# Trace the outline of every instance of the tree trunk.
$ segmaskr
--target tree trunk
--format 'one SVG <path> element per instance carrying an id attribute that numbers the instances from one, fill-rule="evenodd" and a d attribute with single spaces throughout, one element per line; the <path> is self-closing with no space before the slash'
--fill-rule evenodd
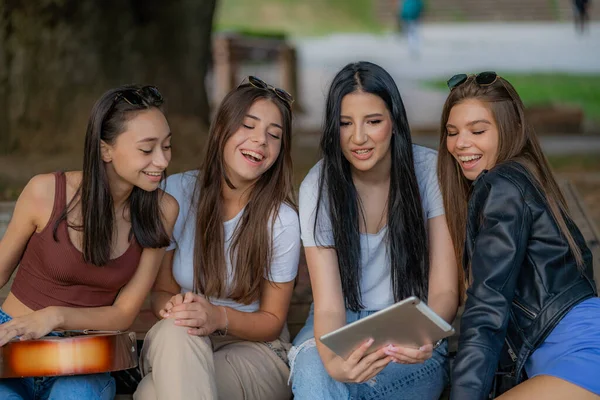
<path id="1" fill-rule="evenodd" d="M 210 43 L 212 23 L 216 0 L 40 0 L 36 1 L 0 0 L 0 153 L 19 151 L 32 152 L 81 151 L 88 117 L 93 104 L 106 89 L 128 83 L 153 84 L 159 88 L 166 100 L 167 117 L 175 134 L 173 142 L 194 148 L 208 125 L 209 107 L 205 85 L 205 78 L 211 55 Z"/>

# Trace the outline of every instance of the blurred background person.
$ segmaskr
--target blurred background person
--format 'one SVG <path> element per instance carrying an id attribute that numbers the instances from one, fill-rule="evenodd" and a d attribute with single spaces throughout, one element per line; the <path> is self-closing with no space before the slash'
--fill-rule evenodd
<path id="1" fill-rule="evenodd" d="M 419 35 L 419 26 L 424 8 L 423 0 L 399 0 L 398 5 L 398 16 L 402 31 L 406 36 L 408 43 L 410 54 L 417 57 L 419 54 L 419 44 L 420 40 Z"/>
<path id="2" fill-rule="evenodd" d="M 584 32 L 586 27 L 585 26 L 589 20 L 589 4 L 590 4 L 589 0 L 574 0 L 574 14 L 576 30 L 580 33 Z"/>

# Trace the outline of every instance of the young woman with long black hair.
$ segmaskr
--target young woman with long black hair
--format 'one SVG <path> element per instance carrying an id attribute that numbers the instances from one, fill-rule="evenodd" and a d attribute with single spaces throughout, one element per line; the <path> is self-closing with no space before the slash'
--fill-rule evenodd
<path id="1" fill-rule="evenodd" d="M 322 159 L 311 170 L 301 185 L 299 198 L 301 228 L 314 299 L 314 304 L 306 324 L 296 338 L 290 357 L 292 390 L 296 399 L 342 399 L 355 398 L 386 399 L 393 398 L 438 399 L 448 380 L 447 343 L 425 345 L 420 349 L 386 346 L 364 357 L 371 344 L 368 340 L 346 359 L 339 357 L 317 339 L 324 334 L 369 315 L 411 295 L 417 295 L 448 322 L 452 322 L 458 307 L 457 270 L 436 175 L 436 152 L 412 143 L 407 118 L 400 94 L 391 76 L 382 68 L 368 61 L 346 65 L 333 79 L 327 99 L 324 131 L 321 140 Z"/>
<path id="2" fill-rule="evenodd" d="M 18 264 L 18 270 L 10 291 L 0 310 L 0 347 L 17 336 L 20 340 L 37 339 L 56 330 L 127 330 L 133 322 L 156 277 L 180 208 L 174 198 L 160 190 L 159 186 L 171 157 L 171 132 L 161 108 L 163 98 L 155 87 L 125 86 L 107 91 L 93 107 L 86 132 L 83 170 L 37 175 L 30 180 L 17 201 L 12 219 L 0 244 L 0 285 L 5 286 Z M 0 380 L 0 399 L 112 399 L 115 395 L 115 382 L 109 373 L 87 375 Z"/>

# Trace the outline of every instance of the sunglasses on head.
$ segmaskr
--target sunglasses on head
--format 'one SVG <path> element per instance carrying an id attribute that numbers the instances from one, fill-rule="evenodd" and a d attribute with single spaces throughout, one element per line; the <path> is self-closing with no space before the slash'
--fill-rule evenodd
<path id="1" fill-rule="evenodd" d="M 483 86 L 487 86 L 491 85 L 497 81 L 498 77 L 497 72 L 490 71 L 486 71 L 475 75 L 459 74 L 452 76 L 447 82 L 448 88 L 451 90 L 459 86 L 467 81 L 471 77 L 475 76 L 475 81 L 478 85 Z"/>
<path id="2" fill-rule="evenodd" d="M 118 101 L 122 99 L 131 105 L 137 106 L 141 106 L 147 104 L 154 106 L 158 106 L 162 104 L 164 100 L 161 94 L 158 89 L 154 86 L 145 86 L 139 89 L 129 89 L 119 92 L 115 97 L 114 102 Z"/>
<path id="3" fill-rule="evenodd" d="M 248 81 L 252 86 L 260 89 L 269 90 L 273 91 L 279 98 L 283 100 L 290 105 L 294 102 L 293 96 L 286 91 L 280 88 L 275 87 L 265 82 L 259 78 L 255 76 L 248 76 Z"/>

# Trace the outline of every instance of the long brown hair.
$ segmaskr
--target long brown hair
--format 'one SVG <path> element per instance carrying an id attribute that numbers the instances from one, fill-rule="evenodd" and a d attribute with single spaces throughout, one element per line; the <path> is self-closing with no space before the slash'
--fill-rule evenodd
<path id="1" fill-rule="evenodd" d="M 271 90 L 258 88 L 245 84 L 232 91 L 224 98 L 211 126 L 203 164 L 196 183 L 193 198 L 198 200 L 194 256 L 194 289 L 209 297 L 227 297 L 244 304 L 249 304 L 259 299 L 262 279 L 269 274 L 272 254 L 273 222 L 277 219 L 280 205 L 284 202 L 297 210 L 293 197 L 291 145 L 291 134 L 292 112 L 289 104 L 280 98 Z M 234 274 L 230 293 L 226 293 L 226 267 L 224 249 L 224 236 L 222 212 L 222 183 L 224 179 L 228 186 L 233 187 L 227 176 L 223 155 L 226 142 L 242 125 L 244 117 L 254 102 L 260 99 L 267 99 L 274 103 L 280 111 L 283 122 L 283 130 L 280 154 L 275 162 L 258 180 L 251 189 L 249 200 L 235 229 L 229 250 L 230 259 Z"/>
<path id="2" fill-rule="evenodd" d="M 459 270 L 460 283 L 462 287 L 461 294 L 464 294 L 464 287 L 467 283 L 470 266 L 463 264 L 464 243 L 466 238 L 467 206 L 471 184 L 463 174 L 459 165 L 447 149 L 447 131 L 446 127 L 451 109 L 456 105 L 468 99 L 476 99 L 488 106 L 495 120 L 499 136 L 496 165 L 509 161 L 515 161 L 522 165 L 532 176 L 538 188 L 543 194 L 548 204 L 551 213 L 568 244 L 579 268 L 583 266 L 582 252 L 568 228 L 566 221 L 569 215 L 566 201 L 553 175 L 549 164 L 541 149 L 540 143 L 533 129 L 526 120 L 523 103 L 513 86 L 500 76 L 492 85 L 481 86 L 471 77 L 464 83 L 454 88 L 449 95 L 444 105 L 441 120 L 441 130 L 437 169 L 448 225 L 452 239 L 458 266 L 463 265 Z"/>

